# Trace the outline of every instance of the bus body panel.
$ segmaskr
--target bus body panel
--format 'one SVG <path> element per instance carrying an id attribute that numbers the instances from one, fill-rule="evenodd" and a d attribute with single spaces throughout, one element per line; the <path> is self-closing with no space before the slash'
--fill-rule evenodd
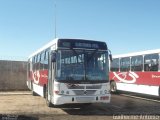
<path id="1" fill-rule="evenodd" d="M 151 71 L 145 72 L 133 72 L 129 71 L 131 72 L 110 72 L 110 80 L 115 80 L 116 82 L 125 83 L 130 83 L 140 85 L 144 85 L 155 86 L 159 86 L 160 84 L 160 72 L 155 72 Z"/>
<path id="2" fill-rule="evenodd" d="M 160 49 L 156 49 L 158 50 L 151 50 L 133 53 L 118 55 L 113 56 L 113 60 L 111 64 L 110 62 L 110 71 L 109 75 L 111 83 L 114 81 L 116 84 L 113 85 L 116 87 L 111 87 L 119 90 L 131 92 L 140 93 L 158 96 L 160 96 Z"/>
<path id="3" fill-rule="evenodd" d="M 146 94 L 150 95 L 159 96 L 159 91 L 158 93 L 159 87 L 160 86 L 153 86 L 147 85 L 133 84 L 121 83 L 117 82 L 116 85 L 117 83 L 117 89 L 119 90 L 132 92 Z"/>
<path id="4" fill-rule="evenodd" d="M 48 70 L 38 70 L 34 71 L 30 71 L 32 72 L 30 73 L 32 77 L 29 79 L 31 80 L 35 81 L 33 82 L 35 83 L 42 86 L 46 85 L 48 81 Z"/>

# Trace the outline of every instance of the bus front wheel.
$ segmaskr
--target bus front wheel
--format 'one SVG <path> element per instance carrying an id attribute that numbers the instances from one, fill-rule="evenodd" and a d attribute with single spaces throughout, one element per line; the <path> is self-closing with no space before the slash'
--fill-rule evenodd
<path id="1" fill-rule="evenodd" d="M 49 99 L 47 98 L 49 98 L 48 93 L 49 95 L 48 90 L 48 86 L 46 86 L 46 88 L 45 93 L 46 91 L 45 95 L 47 95 L 45 97 L 47 106 L 50 107 L 54 106 L 53 105 Z"/>
<path id="2" fill-rule="evenodd" d="M 113 80 L 110 84 L 110 90 L 112 93 L 116 93 L 117 92 L 117 88 L 115 80 L 114 82 Z"/>

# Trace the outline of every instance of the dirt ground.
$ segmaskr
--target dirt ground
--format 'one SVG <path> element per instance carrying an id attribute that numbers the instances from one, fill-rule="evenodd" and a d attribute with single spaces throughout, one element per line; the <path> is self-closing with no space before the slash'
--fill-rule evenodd
<path id="1" fill-rule="evenodd" d="M 134 99 L 129 97 L 118 95 L 112 95 L 112 100 L 110 104 L 95 104 L 88 106 L 84 107 L 76 106 L 65 106 L 58 108 L 49 108 L 45 103 L 45 99 L 39 96 L 32 96 L 30 91 L 25 91 L 21 92 L 0 92 L 0 118 L 3 120 L 109 120 L 118 119 L 120 115 L 132 116 L 135 115 L 158 115 L 160 120 L 160 102 L 150 101 L 146 100 Z"/>

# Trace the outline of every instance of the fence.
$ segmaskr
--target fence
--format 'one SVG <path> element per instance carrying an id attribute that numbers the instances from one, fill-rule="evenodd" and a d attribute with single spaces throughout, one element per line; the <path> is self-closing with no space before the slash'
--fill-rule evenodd
<path id="1" fill-rule="evenodd" d="M 27 76 L 27 63 L 26 61 L 22 61 L 0 60 L 0 90 L 6 91 L 7 90 L 27 90 L 26 82 Z"/>

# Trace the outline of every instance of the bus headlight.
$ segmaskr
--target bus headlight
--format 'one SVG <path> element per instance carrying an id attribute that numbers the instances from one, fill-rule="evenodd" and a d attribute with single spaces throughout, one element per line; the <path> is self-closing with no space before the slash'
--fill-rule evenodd
<path id="1" fill-rule="evenodd" d="M 64 91 L 62 89 L 61 94 L 64 94 Z"/>

